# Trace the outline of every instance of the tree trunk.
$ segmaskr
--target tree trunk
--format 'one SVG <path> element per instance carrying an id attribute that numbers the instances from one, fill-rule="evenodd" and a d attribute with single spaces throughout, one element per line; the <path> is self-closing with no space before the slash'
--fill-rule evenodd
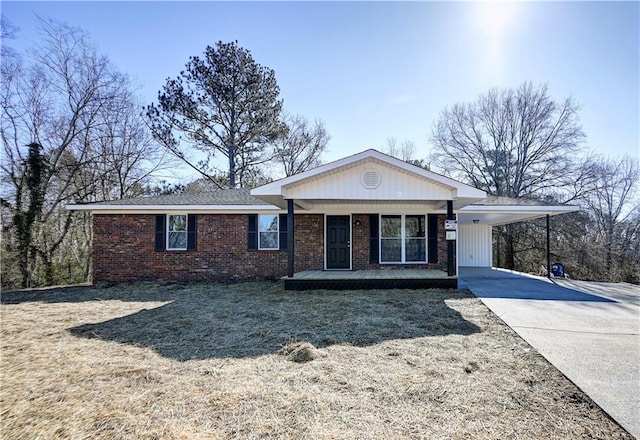
<path id="1" fill-rule="evenodd" d="M 613 225 L 611 221 L 607 227 L 606 250 L 606 266 L 607 276 L 611 275 L 612 269 L 613 257 L 613 248 L 614 234 Z"/>
<path id="2" fill-rule="evenodd" d="M 495 267 L 501 267 L 502 265 L 502 242 L 501 238 L 504 232 L 496 227 L 494 227 L 494 231 L 496 239 L 495 244 Z"/>
<path id="3" fill-rule="evenodd" d="M 54 273 L 53 260 L 51 255 L 44 251 L 38 251 L 40 256 L 44 267 L 44 271 L 45 285 L 49 286 L 54 285 Z"/>
<path id="4" fill-rule="evenodd" d="M 18 249 L 19 257 L 19 267 L 21 275 L 21 288 L 26 288 L 30 287 L 29 284 L 29 250 L 30 238 L 19 237 Z M 25 248 L 25 243 L 27 244 Z"/>
<path id="5" fill-rule="evenodd" d="M 227 149 L 229 164 L 229 182 L 230 188 L 236 188 L 236 178 L 235 155 L 235 147 L 231 143 L 227 145 Z M 233 139 L 234 133 L 232 132 L 229 139 Z"/>
<path id="6" fill-rule="evenodd" d="M 515 270 L 515 255 L 514 242 L 513 225 L 506 225 L 505 244 L 505 268 L 511 270 Z"/>
<path id="7" fill-rule="evenodd" d="M 236 178 L 235 165 L 233 156 L 230 155 L 229 160 L 229 182 L 230 188 L 235 188 L 236 186 Z"/>

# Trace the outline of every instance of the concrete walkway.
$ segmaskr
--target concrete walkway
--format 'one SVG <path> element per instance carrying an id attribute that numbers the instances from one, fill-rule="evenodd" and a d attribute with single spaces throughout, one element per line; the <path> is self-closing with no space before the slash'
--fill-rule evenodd
<path id="1" fill-rule="evenodd" d="M 459 272 L 462 288 L 468 288 L 508 325 L 587 394 L 626 430 L 640 439 L 640 289 L 634 285 L 623 283 L 596 283 L 567 280 L 550 281 L 545 278 L 507 271 L 484 268 L 460 268 Z"/>

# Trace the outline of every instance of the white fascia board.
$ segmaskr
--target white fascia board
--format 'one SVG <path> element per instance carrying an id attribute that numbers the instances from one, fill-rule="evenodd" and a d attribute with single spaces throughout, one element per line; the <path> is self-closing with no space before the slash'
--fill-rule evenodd
<path id="1" fill-rule="evenodd" d="M 179 211 L 215 213 L 243 213 L 259 211 L 266 211 L 281 212 L 283 209 L 270 205 L 120 205 L 96 204 L 76 205 L 72 204 L 64 206 L 66 210 L 85 211 L 90 211 L 96 213 L 137 213 L 160 212 L 170 212 Z"/>
<path id="2" fill-rule="evenodd" d="M 558 214 L 562 213 L 575 212 L 580 210 L 580 206 L 569 205 L 533 206 L 528 205 L 514 206 L 501 206 L 497 205 L 493 206 L 487 205 L 468 205 L 460 208 L 460 212 L 464 213 L 468 212 L 479 213 L 511 213 L 515 214 L 526 213 L 540 213 L 544 214 L 548 212 Z"/>
<path id="3" fill-rule="evenodd" d="M 511 205 L 503 206 L 489 206 L 469 205 L 459 210 L 458 220 L 463 224 L 469 224 L 476 221 L 485 224 L 496 226 L 514 223 L 543 217 L 547 215 L 553 216 L 573 212 L 579 211 L 580 207 L 571 205 L 563 206 L 559 205 L 545 206 L 515 206 Z"/>

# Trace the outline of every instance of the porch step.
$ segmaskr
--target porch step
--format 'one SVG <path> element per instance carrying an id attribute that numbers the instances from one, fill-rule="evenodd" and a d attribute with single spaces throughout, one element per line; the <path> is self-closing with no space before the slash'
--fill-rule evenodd
<path id="1" fill-rule="evenodd" d="M 294 290 L 298 291 L 305 290 L 358 290 L 387 289 L 458 289 L 458 281 L 457 277 L 434 278 L 341 278 L 295 278 L 283 277 L 285 290 Z"/>

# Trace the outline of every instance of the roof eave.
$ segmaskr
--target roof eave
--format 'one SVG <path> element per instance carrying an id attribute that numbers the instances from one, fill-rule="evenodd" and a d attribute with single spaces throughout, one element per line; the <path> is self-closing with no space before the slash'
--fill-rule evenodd
<path id="1" fill-rule="evenodd" d="M 252 211 L 266 211 L 281 210 L 277 206 L 271 205 L 181 205 L 177 204 L 169 205 L 128 205 L 124 204 L 120 205 L 116 204 L 71 204 L 65 206 L 65 210 L 78 211 L 85 211 L 106 213 L 118 211 L 119 212 L 125 212 L 134 211 L 139 213 L 154 212 L 177 211 L 203 212 Z"/>
<path id="2" fill-rule="evenodd" d="M 502 212 L 506 213 L 511 212 L 515 213 L 532 212 L 541 212 L 562 213 L 575 212 L 580 211 L 580 207 L 575 205 L 551 205 L 547 206 L 541 205 L 475 205 L 471 204 L 459 209 L 463 212 Z"/>

